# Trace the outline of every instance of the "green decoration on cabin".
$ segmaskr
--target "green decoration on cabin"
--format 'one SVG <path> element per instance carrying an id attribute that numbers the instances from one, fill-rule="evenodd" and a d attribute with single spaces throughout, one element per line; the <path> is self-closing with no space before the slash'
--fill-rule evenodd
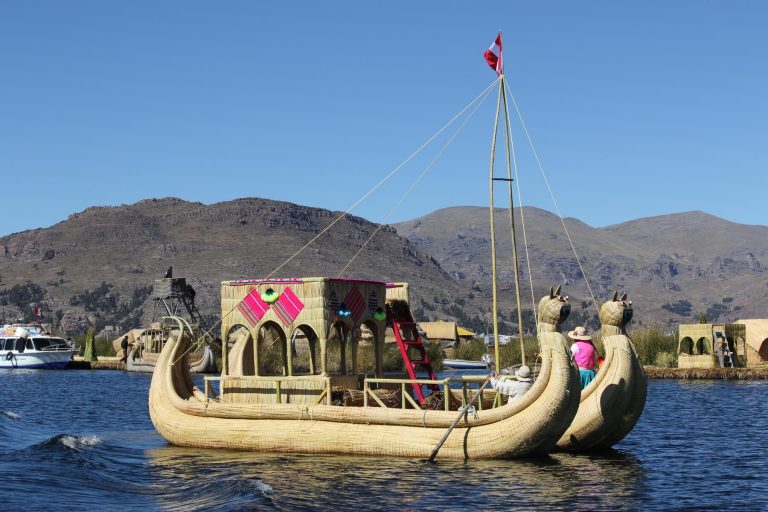
<path id="1" fill-rule="evenodd" d="M 269 288 L 261 294 L 261 299 L 265 302 L 269 304 L 276 302 L 280 295 L 271 288 Z"/>
<path id="2" fill-rule="evenodd" d="M 91 362 L 98 360 L 96 353 L 95 346 L 95 328 L 90 327 L 87 332 L 85 342 L 85 346 L 83 360 Z"/>
<path id="3" fill-rule="evenodd" d="M 373 315 L 373 319 L 377 321 L 381 321 L 386 320 L 386 312 L 381 308 L 377 308 L 374 313 Z"/>

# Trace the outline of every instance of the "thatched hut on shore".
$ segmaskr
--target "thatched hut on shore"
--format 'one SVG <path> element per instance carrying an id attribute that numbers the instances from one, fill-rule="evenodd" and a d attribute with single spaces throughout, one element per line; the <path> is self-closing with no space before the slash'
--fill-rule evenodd
<path id="1" fill-rule="evenodd" d="M 706 323 L 702 324 L 679 324 L 678 363 L 678 368 L 717 368 L 725 366 L 745 367 L 745 360 L 741 351 L 737 350 L 739 343 L 743 345 L 745 327 L 740 324 L 717 324 Z M 724 353 L 726 362 L 730 357 L 730 364 L 724 362 Z"/>
<path id="2" fill-rule="evenodd" d="M 735 322 L 746 327 L 745 345 L 744 349 L 747 367 L 762 365 L 768 363 L 768 319 L 742 319 Z"/>
<path id="3" fill-rule="evenodd" d="M 768 363 L 768 319 L 743 319 L 731 324 L 680 324 L 679 329 L 678 358 L 678 368 L 695 368 L 704 369 L 724 367 L 753 367 Z"/>

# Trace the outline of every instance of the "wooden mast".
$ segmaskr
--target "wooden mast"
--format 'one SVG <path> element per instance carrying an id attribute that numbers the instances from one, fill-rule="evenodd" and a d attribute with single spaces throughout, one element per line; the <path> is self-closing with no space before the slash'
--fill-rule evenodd
<path id="1" fill-rule="evenodd" d="M 495 153 L 497 137 L 499 115 L 502 101 L 503 87 L 503 80 L 500 75 L 500 85 L 494 124 L 490 161 L 489 196 L 490 220 L 491 250 L 492 284 L 492 317 L 494 337 L 494 361 L 498 370 L 502 367 L 500 360 L 499 340 L 497 306 L 497 281 L 496 258 L 494 216 L 494 181 Z"/>
<path id="2" fill-rule="evenodd" d="M 499 76 L 499 91 L 494 126 L 490 163 L 490 222 L 491 244 L 492 285 L 494 344 L 494 353 L 496 368 L 501 368 L 499 344 L 497 282 L 495 230 L 494 213 L 494 181 L 506 181 L 508 185 L 509 203 L 509 214 L 514 266 L 515 289 L 522 364 L 525 364 L 524 334 L 520 287 L 519 268 L 519 259 L 516 242 L 516 233 L 514 219 L 514 202 L 513 198 L 511 160 L 512 151 L 507 101 L 505 87 L 505 78 L 503 74 Z M 495 162 L 495 153 L 498 129 L 498 122 L 502 104 L 504 109 L 505 138 L 506 148 L 507 178 L 495 178 L 494 174 Z"/>
<path id="3" fill-rule="evenodd" d="M 513 250 L 515 291 L 516 295 L 516 302 L 518 317 L 518 328 L 520 340 L 521 358 L 521 363 L 525 365 L 524 333 L 521 300 L 519 268 L 519 259 L 516 241 L 516 234 L 514 218 L 514 202 L 512 184 L 511 158 L 512 152 L 507 99 L 504 74 L 500 78 L 501 95 L 503 100 L 504 112 L 507 161 L 507 170 L 509 201 L 509 214 L 512 246 Z"/>

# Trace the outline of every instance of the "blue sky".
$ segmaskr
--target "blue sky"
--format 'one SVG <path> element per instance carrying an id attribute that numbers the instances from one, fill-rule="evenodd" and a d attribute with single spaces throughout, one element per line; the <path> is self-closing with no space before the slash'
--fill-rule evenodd
<path id="1" fill-rule="evenodd" d="M 0 2 L 0 169 L 5 187 L 0 234 L 52 225 L 91 205 L 129 204 L 145 198 L 173 196 L 211 204 L 248 195 L 344 211 L 496 79 L 481 56 L 501 28 L 504 32 L 506 75 L 533 137 L 563 214 L 599 227 L 641 217 L 699 209 L 740 223 L 766 224 L 765 197 L 768 186 L 768 30 L 768 3 L 754 1 L 502 2 L 479 5 L 467 2 L 193 2 L 11 1 Z M 495 99 L 489 97 L 403 205 L 391 215 L 390 210 L 443 145 L 445 137 L 353 212 L 375 221 L 397 222 L 452 205 L 486 205 L 489 145 Z M 520 160 L 524 203 L 554 209 L 518 127 L 513 124 Z"/>

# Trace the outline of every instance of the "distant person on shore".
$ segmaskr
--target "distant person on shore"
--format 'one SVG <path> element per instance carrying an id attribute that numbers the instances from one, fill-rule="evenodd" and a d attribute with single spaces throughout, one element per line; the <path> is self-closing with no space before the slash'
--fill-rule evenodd
<path id="1" fill-rule="evenodd" d="M 127 363 L 128 354 L 128 350 L 129 344 L 127 336 L 124 336 L 124 337 L 121 342 L 121 347 L 123 351 L 123 356 L 121 360 L 121 362 L 125 362 Z"/>
<path id="2" fill-rule="evenodd" d="M 575 341 L 571 346 L 571 352 L 580 372 L 581 389 L 586 388 L 591 381 L 594 380 L 598 366 L 598 354 L 591 337 L 583 326 L 577 326 L 574 330 L 569 332 L 568 337 Z"/>
<path id="3" fill-rule="evenodd" d="M 531 388 L 533 384 L 533 380 L 530 376 L 531 372 L 529 366 L 523 365 L 517 371 L 515 375 L 515 379 L 501 379 L 499 373 L 494 371 L 490 379 L 492 387 L 502 393 L 508 396 L 508 404 L 516 398 L 521 396 Z M 503 368 L 500 375 L 509 375 L 509 370 Z"/>

